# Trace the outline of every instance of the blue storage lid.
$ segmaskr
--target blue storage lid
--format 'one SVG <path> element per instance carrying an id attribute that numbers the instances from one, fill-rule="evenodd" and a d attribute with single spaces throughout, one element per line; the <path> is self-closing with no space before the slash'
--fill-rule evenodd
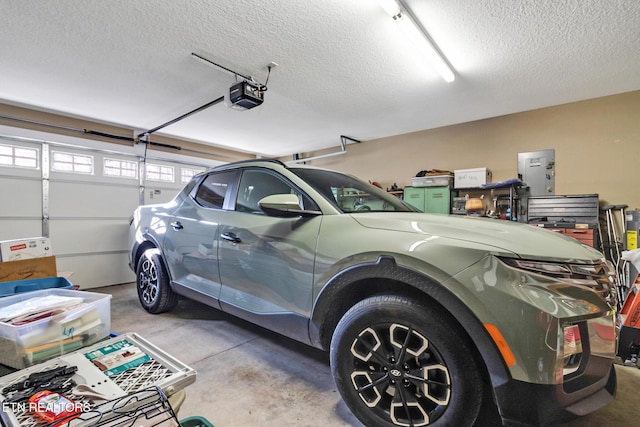
<path id="1" fill-rule="evenodd" d="M 51 277 L 47 278 L 29 279 L 24 280 L 4 282 L 0 282 L 0 297 L 12 296 L 16 294 L 52 288 L 72 289 L 73 285 L 64 277 Z"/>

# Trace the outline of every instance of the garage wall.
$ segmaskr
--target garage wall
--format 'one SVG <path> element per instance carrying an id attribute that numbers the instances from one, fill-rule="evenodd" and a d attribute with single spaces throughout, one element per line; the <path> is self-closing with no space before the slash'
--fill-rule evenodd
<path id="1" fill-rule="evenodd" d="M 134 209 L 141 203 L 161 203 L 171 200 L 192 175 L 220 163 L 196 159 L 183 156 L 154 153 L 144 157 L 140 147 L 120 147 L 116 150 L 107 145 L 78 140 L 69 143 L 69 139 L 58 136 L 48 140 L 6 135 L 0 136 L 0 148 L 12 147 L 15 153 L 22 153 L 23 148 L 28 155 L 35 151 L 36 164 L 22 165 L 0 163 L 0 240 L 45 236 L 50 237 L 59 272 L 72 272 L 71 281 L 83 289 L 133 281 L 135 277 L 128 267 L 128 231 L 129 219 Z M 0 129 L 5 132 L 11 129 Z"/>
<path id="2" fill-rule="evenodd" d="M 517 153 L 555 148 L 556 160 L 556 194 L 599 194 L 602 203 L 615 204 L 626 204 L 634 208 L 640 206 L 640 192 L 635 188 L 640 172 L 640 91 L 627 93 L 435 129 L 347 145 L 347 154 L 313 161 L 309 164 L 348 172 L 365 179 L 376 181 L 387 187 L 395 182 L 402 187 L 411 184 L 410 178 L 419 171 L 427 169 L 449 170 L 486 167 L 492 171 L 494 182 L 517 177 Z M 328 151 L 307 153 L 304 157 L 322 154 Z"/>

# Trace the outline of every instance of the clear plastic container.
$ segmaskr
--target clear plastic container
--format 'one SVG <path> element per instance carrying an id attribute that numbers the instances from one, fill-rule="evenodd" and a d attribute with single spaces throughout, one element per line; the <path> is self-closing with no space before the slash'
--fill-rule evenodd
<path id="1" fill-rule="evenodd" d="M 108 336 L 110 332 L 110 305 L 111 295 L 66 289 L 46 289 L 37 291 L 22 293 L 11 296 L 0 298 L 0 310 L 6 309 L 10 306 L 15 307 L 25 306 L 33 301 L 44 300 L 52 300 L 56 297 L 65 297 L 76 298 L 83 304 L 64 312 L 18 325 L 0 322 L 0 364 L 19 369 L 47 360 L 92 344 Z"/>

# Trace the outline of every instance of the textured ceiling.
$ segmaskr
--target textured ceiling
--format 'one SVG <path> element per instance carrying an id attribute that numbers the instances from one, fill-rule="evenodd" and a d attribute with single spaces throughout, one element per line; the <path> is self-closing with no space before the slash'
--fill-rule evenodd
<path id="1" fill-rule="evenodd" d="M 320 0 L 195 0 L 173 1 L 143 0 L 67 0 L 45 1 L 0 0 L 0 102 L 147 130 L 175 118 L 223 95 L 235 80 L 231 74 L 193 59 L 192 52 L 264 83 L 269 62 L 277 63 L 270 76 L 263 106 L 240 112 L 219 104 L 161 130 L 163 134 L 270 156 L 290 155 L 340 145 L 340 135 L 367 140 L 640 89 L 640 0 L 405 0 L 454 67 L 457 79 L 448 84 L 421 62 L 376 0 Z"/>

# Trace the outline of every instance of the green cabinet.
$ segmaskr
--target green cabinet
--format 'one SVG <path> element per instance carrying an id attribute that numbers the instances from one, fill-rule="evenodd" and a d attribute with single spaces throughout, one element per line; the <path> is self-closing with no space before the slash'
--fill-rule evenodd
<path id="1" fill-rule="evenodd" d="M 404 193 L 403 200 L 409 204 L 417 208 L 423 212 L 443 214 L 449 214 L 451 210 L 451 188 L 448 186 L 440 186 L 436 187 L 404 187 Z"/>

